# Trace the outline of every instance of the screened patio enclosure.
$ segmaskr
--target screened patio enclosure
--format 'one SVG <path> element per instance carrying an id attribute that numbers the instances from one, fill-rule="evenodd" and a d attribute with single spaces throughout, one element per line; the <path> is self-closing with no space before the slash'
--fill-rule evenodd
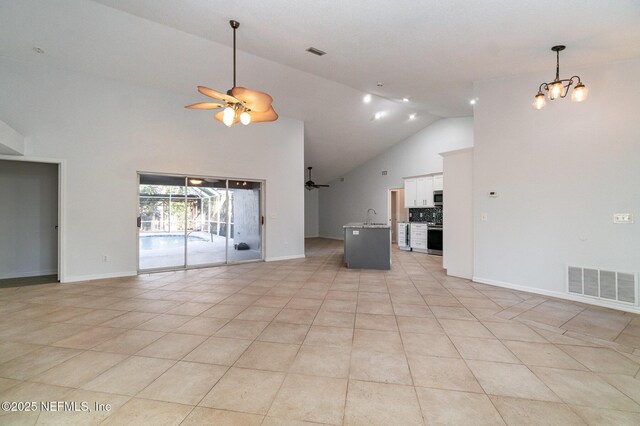
<path id="1" fill-rule="evenodd" d="M 262 259 L 262 226 L 261 222 L 262 182 L 246 180 L 148 174 L 139 174 L 139 216 L 138 220 L 139 260 L 139 270 L 173 269 L 240 262 Z"/>

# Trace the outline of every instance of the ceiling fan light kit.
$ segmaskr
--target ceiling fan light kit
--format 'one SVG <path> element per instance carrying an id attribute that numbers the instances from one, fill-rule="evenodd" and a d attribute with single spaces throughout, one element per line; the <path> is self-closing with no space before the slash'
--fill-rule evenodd
<path id="1" fill-rule="evenodd" d="M 233 30 L 233 87 L 224 94 L 208 88 L 204 86 L 198 86 L 198 91 L 204 95 L 223 102 L 223 103 L 202 102 L 186 106 L 187 109 L 216 109 L 223 108 L 223 110 L 215 114 L 214 118 L 219 121 L 223 122 L 227 127 L 230 127 L 238 122 L 247 125 L 253 122 L 270 122 L 278 119 L 278 115 L 272 107 L 273 98 L 266 93 L 257 91 L 236 85 L 236 31 L 240 25 L 239 21 L 231 20 L 230 25 Z"/>
<path id="2" fill-rule="evenodd" d="M 539 110 L 545 107 L 546 103 L 545 95 L 543 89 L 545 90 L 550 101 L 560 98 L 565 98 L 570 90 L 571 86 L 575 84 L 571 98 L 572 102 L 581 102 L 587 99 L 588 89 L 581 81 L 580 76 L 573 76 L 568 79 L 559 79 L 559 53 L 567 47 L 563 45 L 552 46 L 551 50 L 556 52 L 557 59 L 555 79 L 551 82 L 547 83 L 543 83 L 539 86 L 539 90 L 534 99 L 533 106 L 535 109 Z"/>

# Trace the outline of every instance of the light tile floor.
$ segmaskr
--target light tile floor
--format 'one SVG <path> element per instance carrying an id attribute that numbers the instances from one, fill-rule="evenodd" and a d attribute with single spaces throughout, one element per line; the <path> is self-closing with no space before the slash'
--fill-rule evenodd
<path id="1" fill-rule="evenodd" d="M 315 423 L 340 425 L 503 424 L 640 424 L 640 316 L 446 277 L 439 257 L 395 251 L 392 271 L 348 270 L 342 266 L 342 243 L 328 240 L 308 239 L 306 259 L 175 272 L 64 285 L 52 284 L 0 289 L 0 401 L 87 401 L 93 412 L 0 412 L 0 424 L 212 424 L 267 425 Z M 94 411 L 95 403 L 112 405 L 110 410 Z"/>

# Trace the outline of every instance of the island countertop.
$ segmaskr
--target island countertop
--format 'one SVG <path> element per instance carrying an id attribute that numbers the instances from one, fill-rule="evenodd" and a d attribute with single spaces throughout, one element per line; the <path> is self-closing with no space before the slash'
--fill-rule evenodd
<path id="1" fill-rule="evenodd" d="M 373 223 L 369 224 L 364 222 L 351 222 L 353 223 L 348 223 L 342 227 L 345 228 L 386 228 L 390 229 L 390 225 L 382 223 Z"/>

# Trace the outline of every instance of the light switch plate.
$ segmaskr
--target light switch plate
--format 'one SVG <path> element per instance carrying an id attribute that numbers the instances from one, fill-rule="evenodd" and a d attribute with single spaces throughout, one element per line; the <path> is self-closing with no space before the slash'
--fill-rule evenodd
<path id="1" fill-rule="evenodd" d="M 488 220 L 488 216 L 487 213 L 481 213 L 481 221 L 486 221 Z"/>
<path id="2" fill-rule="evenodd" d="M 629 224 L 633 223 L 633 215 L 629 213 L 617 213 L 613 215 L 613 222 L 617 224 Z"/>

